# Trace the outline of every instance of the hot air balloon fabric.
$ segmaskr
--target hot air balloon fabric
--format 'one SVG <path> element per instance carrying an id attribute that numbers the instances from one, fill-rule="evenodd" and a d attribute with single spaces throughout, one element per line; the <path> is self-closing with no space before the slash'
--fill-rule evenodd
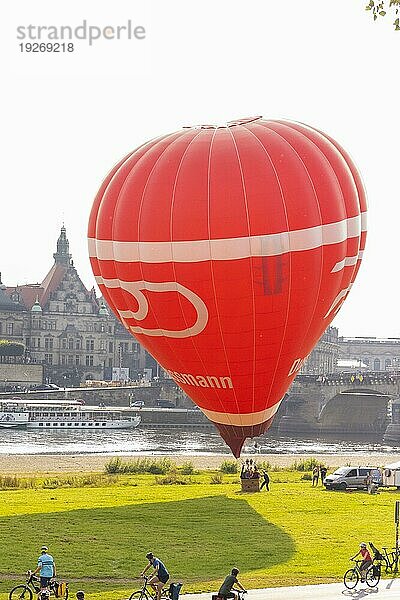
<path id="1" fill-rule="evenodd" d="M 189 127 L 150 141 L 129 154 L 109 173 L 96 196 L 90 216 L 88 233 L 90 260 L 100 290 L 118 318 L 215 425 L 235 456 L 239 456 L 245 439 L 263 434 L 269 427 L 283 397 L 311 351 L 346 299 L 360 266 L 366 238 L 366 200 L 361 179 L 351 159 L 335 140 L 318 130 L 300 123 L 256 117 L 234 120 L 225 125 Z"/>

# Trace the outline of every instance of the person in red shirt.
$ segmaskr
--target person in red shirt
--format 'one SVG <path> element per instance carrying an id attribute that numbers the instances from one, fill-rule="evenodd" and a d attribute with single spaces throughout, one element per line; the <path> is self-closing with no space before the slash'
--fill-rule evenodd
<path id="1" fill-rule="evenodd" d="M 365 577 L 366 571 L 371 564 L 372 566 L 372 559 L 370 554 L 367 548 L 367 544 L 363 542 L 361 543 L 360 544 L 360 550 L 350 559 L 353 560 L 359 555 L 361 555 L 362 559 L 360 566 L 361 577 L 361 581 L 364 582 L 365 581 Z"/>

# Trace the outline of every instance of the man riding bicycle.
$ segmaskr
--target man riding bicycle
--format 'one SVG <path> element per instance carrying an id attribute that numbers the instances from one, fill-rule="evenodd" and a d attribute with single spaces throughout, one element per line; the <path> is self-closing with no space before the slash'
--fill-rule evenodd
<path id="1" fill-rule="evenodd" d="M 33 573 L 33 575 L 40 571 L 40 583 L 41 591 L 47 590 L 49 587 L 51 579 L 56 576 L 56 568 L 53 557 L 48 553 L 48 546 L 41 546 L 41 555 L 38 560 L 38 565 L 36 569 Z"/>
<path id="2" fill-rule="evenodd" d="M 151 586 L 156 592 L 156 599 L 160 600 L 161 594 L 162 589 L 167 582 L 169 578 L 169 574 L 163 562 L 159 559 L 154 556 L 152 552 L 146 553 L 146 557 L 150 562 L 142 572 L 140 576 L 144 576 L 147 570 L 153 567 L 154 571 L 150 577 L 148 582 Z"/>
<path id="3" fill-rule="evenodd" d="M 236 594 L 232 590 L 233 586 L 236 585 L 244 592 L 246 592 L 245 588 L 241 585 L 237 578 L 239 571 L 237 568 L 233 568 L 230 575 L 227 576 L 224 581 L 219 590 L 218 595 L 225 600 L 232 598 L 236 598 Z"/>

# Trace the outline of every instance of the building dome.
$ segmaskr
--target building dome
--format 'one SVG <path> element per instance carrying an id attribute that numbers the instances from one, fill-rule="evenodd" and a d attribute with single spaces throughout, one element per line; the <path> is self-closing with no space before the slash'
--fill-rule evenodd
<path id="1" fill-rule="evenodd" d="M 109 315 L 109 312 L 104 302 L 101 302 L 99 312 L 98 314 L 100 315 L 107 316 Z"/>
<path id="2" fill-rule="evenodd" d="M 32 307 L 31 310 L 32 313 L 42 313 L 42 308 L 39 302 L 38 297 L 37 297 L 35 302 Z"/>

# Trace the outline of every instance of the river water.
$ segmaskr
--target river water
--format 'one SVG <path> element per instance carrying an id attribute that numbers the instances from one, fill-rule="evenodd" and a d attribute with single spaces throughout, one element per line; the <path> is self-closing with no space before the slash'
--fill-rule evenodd
<path id="1" fill-rule="evenodd" d="M 64 431 L 33 431 L 6 429 L 0 430 L 0 454 L 100 454 L 104 455 L 167 454 L 179 453 L 188 455 L 201 453 L 231 455 L 229 450 L 217 433 L 212 430 L 196 430 L 184 431 L 180 429 L 163 429 L 139 428 L 132 430 L 121 430 L 84 432 Z M 381 453 L 400 452 L 400 446 L 383 445 L 382 439 L 369 436 L 358 437 L 334 436 L 316 437 L 312 439 L 305 437 L 284 437 L 271 434 L 267 434 L 257 440 L 262 454 L 310 454 Z M 243 451 L 253 452 L 253 442 L 249 440 Z"/>

